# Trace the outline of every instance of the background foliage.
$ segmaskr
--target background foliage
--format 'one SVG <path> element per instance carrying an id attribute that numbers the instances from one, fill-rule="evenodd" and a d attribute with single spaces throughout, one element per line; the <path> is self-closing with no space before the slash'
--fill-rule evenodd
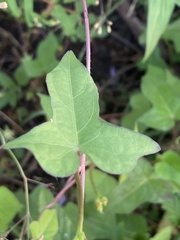
<path id="1" fill-rule="evenodd" d="M 179 229 L 180 225 L 180 157 L 179 153 L 180 87 L 179 71 L 180 57 L 180 39 L 179 32 L 180 28 L 179 9 L 180 4 L 179 0 L 143 1 L 138 1 L 133 11 L 133 2 L 124 1 L 129 4 L 127 15 L 136 14 L 136 18 L 144 27 L 140 36 L 132 34 L 132 29 L 127 20 L 123 17 L 121 1 L 102 1 L 103 5 L 96 5 L 95 1 L 89 0 L 90 17 L 92 40 L 92 75 L 99 88 L 101 113 L 102 118 L 116 124 L 121 125 L 148 135 L 157 141 L 160 145 L 162 150 L 159 154 L 139 160 L 137 166 L 129 173 L 113 176 L 93 168 L 86 173 L 85 204 L 85 220 L 84 227 L 88 239 L 118 239 L 134 239 L 138 240 L 145 239 L 162 240 L 167 239 L 180 239 Z M 81 3 L 67 0 L 38 1 L 28 0 L 14 1 L 8 0 L 8 10 L 0 10 L 0 36 L 2 44 L 0 48 L 1 54 L 0 67 L 0 126 L 7 142 L 28 131 L 37 125 L 51 118 L 53 112 L 49 106 L 49 100 L 45 83 L 45 75 L 54 68 L 67 50 L 72 49 L 83 62 L 85 39 Z M 31 222 L 29 227 L 31 235 L 30 239 L 41 239 L 43 234 L 45 239 L 73 239 L 76 229 L 77 216 L 76 189 L 72 187 L 58 202 L 53 209 L 45 209 L 64 185 L 66 179 L 51 178 L 43 172 L 32 155 L 27 151 L 21 149 L 14 151 L 29 180 Z M 2 149 L 0 155 L 0 236 L 10 239 L 24 239 L 23 219 L 25 212 L 25 204 L 23 184 L 17 168 L 9 155 Z M 104 206 L 103 197 L 108 198 L 108 205 Z M 41 183 L 35 185 L 32 179 Z"/>

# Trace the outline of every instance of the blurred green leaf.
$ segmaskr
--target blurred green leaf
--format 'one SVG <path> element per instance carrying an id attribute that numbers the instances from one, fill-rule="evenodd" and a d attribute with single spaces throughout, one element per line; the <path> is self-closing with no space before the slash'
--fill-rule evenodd
<path id="1" fill-rule="evenodd" d="M 19 89 L 11 78 L 6 74 L 2 72 L 0 72 L 0 86 L 2 86 L 2 90 L 0 90 L 0 109 L 4 108 L 5 106 L 9 104 L 13 107 L 17 105 L 16 104 L 18 100 L 21 96 L 21 92 L 20 94 Z"/>
<path id="2" fill-rule="evenodd" d="M 38 218 L 38 217 L 42 211 L 54 198 L 51 192 L 44 186 L 38 186 L 31 192 L 30 197 L 30 208 L 31 216 L 33 220 Z"/>
<path id="3" fill-rule="evenodd" d="M 3 186 L 1 186 L 0 189 L 0 235 L 1 235 L 7 230 L 9 225 L 15 216 L 22 208 L 23 207 L 16 197 L 13 192 L 10 191 L 10 190 Z"/>
<path id="4" fill-rule="evenodd" d="M 179 54 L 180 50 L 180 19 L 177 19 L 177 20 L 171 23 L 167 28 L 164 34 L 163 35 L 163 39 L 168 40 L 173 42 L 176 50 Z"/>
<path id="5" fill-rule="evenodd" d="M 56 240 L 72 240 L 75 235 L 77 226 L 78 218 L 78 206 L 75 204 L 69 202 L 63 207 L 56 205 L 56 209 L 58 216 L 58 225 L 60 226 L 57 233 L 54 237 L 53 239 Z"/>
<path id="6" fill-rule="evenodd" d="M 23 0 L 23 7 L 25 15 L 25 19 L 28 26 L 30 27 L 34 26 L 35 20 L 35 16 L 33 8 L 34 8 L 34 0 Z"/>
<path id="7" fill-rule="evenodd" d="M 166 212 L 167 215 L 166 215 L 170 222 L 174 225 L 178 227 L 180 224 L 180 196 L 179 194 L 177 195 L 173 195 L 173 198 L 170 200 L 165 202 L 162 207 Z"/>
<path id="8" fill-rule="evenodd" d="M 47 36 L 39 45 L 37 51 L 37 57 L 34 61 L 31 56 L 27 55 L 22 59 L 22 65 L 28 77 L 36 77 L 41 76 L 45 74 L 49 71 L 50 71 L 56 66 L 58 62 L 56 58 L 56 53 L 58 49 L 58 43 L 56 38 L 54 34 L 50 32 Z"/>
<path id="9" fill-rule="evenodd" d="M 160 162 L 156 163 L 155 168 L 155 173 L 161 178 L 166 180 L 175 182 L 176 184 L 180 186 L 180 156 L 174 151 L 169 151 L 171 150 L 167 151 L 161 155 L 158 155 L 158 160 L 159 158 Z"/>
<path id="10" fill-rule="evenodd" d="M 143 215 L 135 214 L 130 214 L 128 215 L 118 215 L 117 217 L 117 221 L 122 224 L 123 222 L 124 230 L 124 238 L 122 239 L 131 239 L 144 240 L 149 239 L 148 228 L 145 217 L 141 216 Z"/>
<path id="11" fill-rule="evenodd" d="M 50 210 L 45 210 L 41 215 L 39 220 L 38 221 L 34 221 L 30 223 L 29 227 L 33 238 L 38 239 L 43 236 L 44 238 L 42 239 L 47 240 L 52 240 L 53 236 L 57 233 L 58 229 L 58 223 L 56 210 L 52 209 Z"/>
<path id="12" fill-rule="evenodd" d="M 53 17 L 60 21 L 60 23 L 63 29 L 63 33 L 65 36 L 69 36 L 74 37 L 72 36 L 76 34 L 76 26 L 78 22 L 77 21 L 78 19 L 76 15 L 71 14 L 67 14 L 64 8 L 60 5 L 56 5 L 53 10 L 51 14 Z"/>
<path id="13" fill-rule="evenodd" d="M 98 193 L 103 196 L 105 196 L 110 192 L 111 192 L 114 187 L 116 186 L 117 182 L 114 178 L 99 170 L 95 169 L 94 169 L 92 170 L 91 170 L 86 173 L 85 192 L 85 199 L 86 201 L 95 200 L 97 197 Z M 93 186 L 93 184 L 94 182 L 95 186 Z M 96 189 L 93 188 L 95 187 Z M 91 182 L 93 181 L 93 183 Z M 97 191 L 99 192 L 96 192 Z"/>
<path id="14" fill-rule="evenodd" d="M 161 36 L 166 28 L 168 24 L 173 11 L 175 5 L 174 1 L 168 0 L 149 0 L 148 3 L 148 12 L 147 29 L 146 46 L 146 50 L 145 55 L 143 59 L 145 61 L 150 56 L 157 44 Z"/>
<path id="15" fill-rule="evenodd" d="M 27 85 L 30 79 L 28 77 L 23 66 L 24 65 L 19 65 L 17 69 L 15 70 L 14 75 L 16 81 L 19 85 L 23 87 Z"/>
<path id="16" fill-rule="evenodd" d="M 153 108 L 143 115 L 139 120 L 139 121 L 148 126 L 153 128 L 158 129 L 165 131 L 169 130 L 171 128 L 175 125 L 175 121 L 180 119 L 180 96 L 179 98 L 175 97 L 174 93 L 173 88 L 166 83 L 165 83 L 158 88 L 157 88 L 152 97 L 153 101 Z"/>
<path id="17" fill-rule="evenodd" d="M 152 238 L 149 239 L 151 240 L 170 240 L 171 238 L 171 233 L 172 231 L 171 226 L 170 228 L 169 226 L 165 228 L 158 233 Z"/>
<path id="18" fill-rule="evenodd" d="M 154 170 L 150 163 L 146 161 L 141 159 L 138 163 L 134 170 L 127 174 L 127 179 L 121 183 L 117 185 L 107 197 L 108 199 L 108 204 L 104 211 L 110 213 L 117 213 L 126 214 L 131 212 L 140 205 L 146 202 L 160 203 L 165 201 L 169 196 L 173 190 L 171 183 L 160 178 L 154 178 L 152 174 L 153 174 Z"/>
<path id="19" fill-rule="evenodd" d="M 10 10 L 10 11 L 14 17 L 19 18 L 21 15 L 21 10 L 18 5 L 17 2 L 18 1 L 12 0 L 6 0 L 7 4 L 8 4 L 8 8 L 6 9 Z"/>
<path id="20" fill-rule="evenodd" d="M 130 99 L 130 105 L 132 109 L 129 113 L 122 118 L 121 123 L 122 126 L 129 128 L 133 130 L 134 130 L 136 126 L 136 124 L 139 132 L 143 132 L 146 128 L 146 126 L 138 122 L 139 117 L 147 111 L 148 111 L 151 106 L 149 101 L 145 97 L 142 93 L 137 93 L 133 95 L 132 95 Z"/>
<path id="21" fill-rule="evenodd" d="M 108 239 L 117 240 L 119 239 L 118 232 L 118 226 L 116 222 L 116 218 L 114 214 L 104 212 L 103 214 L 98 212 L 95 206 L 95 203 L 93 202 L 88 202 L 85 206 L 85 215 L 84 230 L 88 239 L 93 239 L 91 240 L 100 239 Z"/>
<path id="22" fill-rule="evenodd" d="M 47 117 L 47 119 L 51 119 L 53 115 L 52 109 L 50 105 L 50 96 L 43 94 L 39 93 L 38 95 L 40 99 L 40 101 L 42 108 L 44 111 Z"/>
<path id="23" fill-rule="evenodd" d="M 173 76 L 167 69 L 163 69 L 153 66 L 149 66 L 146 74 L 143 78 L 142 84 L 141 85 L 142 91 L 144 95 L 152 104 L 152 108 L 141 116 L 138 121 L 149 127 L 164 131 L 166 131 L 170 129 L 174 126 L 176 121 L 180 119 L 180 94 L 179 96 L 180 88 L 180 83 L 179 79 Z"/>

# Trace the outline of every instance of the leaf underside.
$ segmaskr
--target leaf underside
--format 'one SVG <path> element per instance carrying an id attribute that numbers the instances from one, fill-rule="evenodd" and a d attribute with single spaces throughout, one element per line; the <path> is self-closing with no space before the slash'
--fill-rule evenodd
<path id="1" fill-rule="evenodd" d="M 99 116 L 98 93 L 96 86 L 87 70 L 82 63 L 78 61 L 73 53 L 69 50 L 65 55 L 57 67 L 47 75 L 46 81 L 51 99 L 51 105 L 53 112 L 53 117 L 52 121 L 44 123 L 34 128 L 26 134 L 6 144 L 4 148 L 26 148 L 32 151 L 41 166 L 45 171 L 54 176 L 64 177 L 73 174 L 78 170 L 79 164 L 79 153 L 86 153 L 100 169 L 113 174 L 118 174 L 130 171 L 135 166 L 138 159 L 142 156 L 157 152 L 160 148 L 158 144 L 148 137 L 124 128 L 115 126 L 104 121 Z"/>

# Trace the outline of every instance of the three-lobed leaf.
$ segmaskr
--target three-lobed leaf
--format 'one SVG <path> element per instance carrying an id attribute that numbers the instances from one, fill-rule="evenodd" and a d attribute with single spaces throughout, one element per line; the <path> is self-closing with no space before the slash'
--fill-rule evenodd
<path id="1" fill-rule="evenodd" d="M 144 95 L 152 104 L 152 108 L 141 116 L 138 121 L 152 128 L 159 129 L 164 131 L 168 130 L 173 127 L 176 121 L 180 119 L 180 96 L 179 98 L 180 84 L 179 79 L 175 77 L 166 69 L 153 66 L 150 65 L 146 74 L 143 78 L 142 84 L 141 85 L 142 91 Z"/>
<path id="2" fill-rule="evenodd" d="M 136 164 L 138 159 L 142 156 L 157 152 L 160 149 L 158 144 L 148 137 L 124 128 L 112 125 L 99 118 L 98 94 L 97 89 L 87 69 L 79 62 L 70 50 L 63 58 L 59 64 L 52 72 L 47 75 L 47 84 L 51 99 L 51 105 L 53 112 L 53 120 L 37 126 L 28 133 L 6 144 L 4 148 L 26 148 L 33 152 L 43 169 L 50 174 L 56 176 L 67 176 L 77 172 L 79 165 L 79 153 L 86 153 L 98 167 L 105 171 L 113 174 L 117 174 L 130 171 Z"/>

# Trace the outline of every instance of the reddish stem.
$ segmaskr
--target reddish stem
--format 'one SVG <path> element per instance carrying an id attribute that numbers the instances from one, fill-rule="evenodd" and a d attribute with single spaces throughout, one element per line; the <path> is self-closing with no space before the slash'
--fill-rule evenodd
<path id="1" fill-rule="evenodd" d="M 91 53 L 90 40 L 90 32 L 89 23 L 88 12 L 87 7 L 86 0 L 82 0 L 83 7 L 84 17 L 85 28 L 86 34 L 86 67 L 90 74 L 91 57 Z"/>

